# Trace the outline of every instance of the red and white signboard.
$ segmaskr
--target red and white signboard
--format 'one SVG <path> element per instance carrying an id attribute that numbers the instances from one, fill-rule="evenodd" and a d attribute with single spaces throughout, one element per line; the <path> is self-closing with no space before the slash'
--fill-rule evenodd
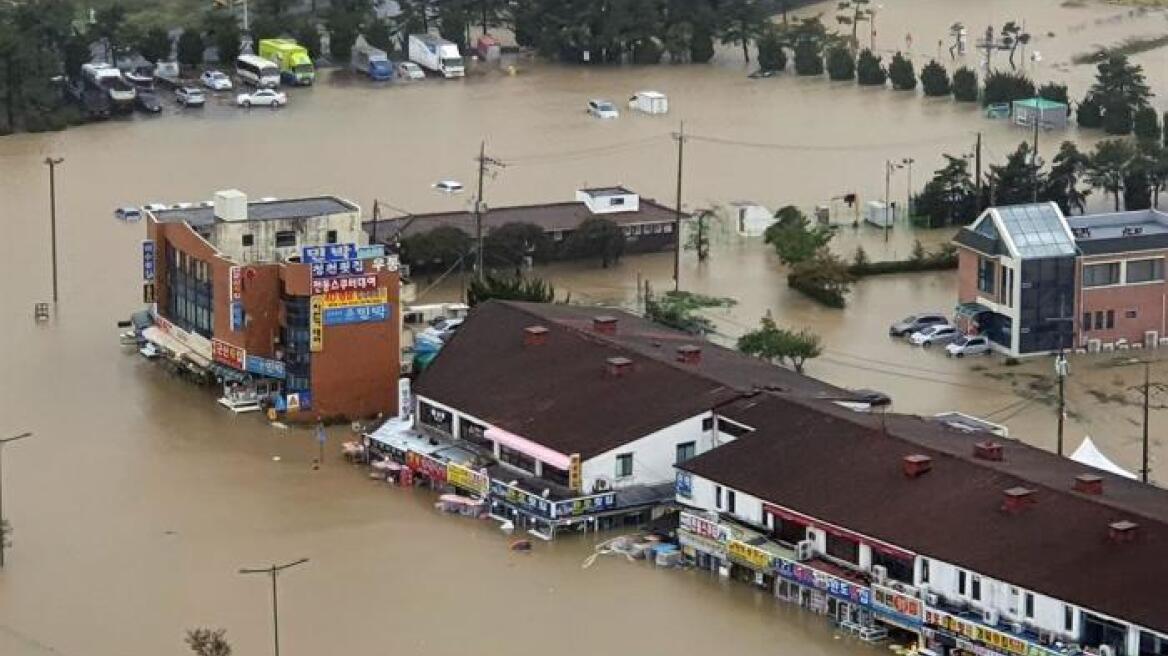
<path id="1" fill-rule="evenodd" d="M 244 349 L 219 339 L 213 339 L 211 343 L 212 347 L 212 360 L 239 370 L 246 370 L 246 352 Z"/>

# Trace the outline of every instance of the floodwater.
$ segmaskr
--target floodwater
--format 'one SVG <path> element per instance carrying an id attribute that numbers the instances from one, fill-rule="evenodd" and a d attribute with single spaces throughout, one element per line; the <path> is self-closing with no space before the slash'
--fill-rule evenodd
<path id="1" fill-rule="evenodd" d="M 335 193 L 370 207 L 374 198 L 415 212 L 460 207 L 467 198 L 434 195 L 429 184 L 444 177 L 470 182 L 480 139 L 508 166 L 487 182 L 486 201 L 495 205 L 568 199 L 579 185 L 621 183 L 669 203 L 675 192 L 675 144 L 669 136 L 685 120 L 686 143 L 684 202 L 690 208 L 742 200 L 813 207 L 851 190 L 870 200 L 883 194 L 883 161 L 914 157 L 917 183 L 939 163 L 938 152 L 968 153 L 976 131 L 984 131 L 987 160 L 1000 160 L 1025 134 L 952 102 L 789 77 L 751 82 L 730 48 L 715 66 L 594 69 L 525 64 L 520 72 L 380 89 L 336 75 L 312 89 L 293 90 L 289 109 L 245 112 L 221 104 L 151 119 L 118 120 L 51 135 L 24 135 L 0 139 L 0 206 L 7 237 L 0 246 L 4 290 L 0 312 L 0 436 L 31 430 L 36 436 L 6 448 L 5 514 L 15 525 L 15 546 L 0 577 L 0 654 L 17 656 L 181 653 L 184 628 L 222 625 L 239 654 L 267 653 L 270 637 L 269 582 L 236 571 L 308 556 L 311 562 L 280 577 L 282 645 L 285 654 L 406 652 L 453 653 L 706 653 L 842 655 L 865 648 L 835 636 L 824 622 L 782 607 L 745 586 L 611 559 L 582 570 L 591 543 L 575 538 L 514 555 L 493 525 L 437 516 L 428 493 L 386 489 L 334 456 L 345 431 L 333 431 L 324 468 L 311 471 L 314 446 L 307 432 L 272 428 L 256 417 L 229 417 L 210 397 L 117 346 L 115 322 L 137 306 L 140 227 L 117 224 L 110 213 L 118 205 L 198 200 L 235 186 L 256 197 Z M 816 330 L 828 349 L 808 370 L 839 385 L 885 389 L 901 411 L 927 413 L 955 409 L 1003 420 L 1018 438 L 1053 449 L 1054 422 L 1048 360 L 1007 368 L 999 360 L 954 361 L 885 338 L 886 323 L 915 309 L 952 307 L 955 283 L 951 273 L 875 278 L 858 284 L 845 311 L 826 310 L 788 291 L 778 262 L 763 246 L 720 235 L 708 263 L 685 254 L 681 278 L 686 289 L 737 298 L 737 307 L 713 312 L 723 339 L 733 339 L 770 309 L 782 324 Z M 880 49 L 911 32 L 919 51 L 959 19 L 971 26 L 1025 19 L 1043 56 L 1039 75 L 1071 80 L 1078 96 L 1091 70 L 1060 67 L 1075 51 L 1163 28 L 1162 13 L 1135 18 L 1115 6 L 1060 7 L 1058 1 L 897 0 L 878 16 Z M 1137 408 L 1129 391 L 1141 372 L 1097 358 L 1077 358 L 1068 387 L 1068 446 L 1089 433 L 1125 467 L 1139 467 Z M 670 254 L 626 258 L 617 268 L 559 264 L 540 271 L 577 302 L 634 303 L 638 275 L 660 290 L 670 286 Z M 53 323 L 34 325 L 31 306 L 50 297 L 46 156 L 65 157 L 57 175 L 61 301 Z M 668 92 L 673 110 L 667 119 L 633 116 L 602 124 L 582 112 L 588 97 L 624 98 L 643 87 Z M 848 254 L 861 243 L 873 258 L 904 257 L 916 238 L 933 247 L 952 231 L 917 234 L 896 227 L 887 246 L 876 229 L 844 227 L 835 248 Z M 1168 88 L 1162 49 L 1138 56 L 1155 88 Z M 428 291 L 425 300 L 456 297 L 458 288 L 447 281 Z M 1154 455 L 1165 455 L 1159 411 L 1153 413 Z M 907 170 L 892 178 L 893 198 L 904 197 Z"/>

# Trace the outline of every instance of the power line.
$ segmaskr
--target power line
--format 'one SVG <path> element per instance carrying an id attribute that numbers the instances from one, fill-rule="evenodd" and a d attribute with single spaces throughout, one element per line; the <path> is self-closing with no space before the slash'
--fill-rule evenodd
<path id="1" fill-rule="evenodd" d="M 704 135 L 687 134 L 687 139 L 721 145 L 784 151 L 805 152 L 853 152 L 859 150 L 880 150 L 918 146 L 932 145 L 949 142 L 955 139 L 969 137 L 966 133 L 954 135 L 947 135 L 923 139 L 890 143 L 870 144 L 824 145 L 771 143 L 740 140 Z"/>
<path id="2" fill-rule="evenodd" d="M 576 159 L 584 159 L 626 150 L 636 149 L 655 142 L 663 142 L 672 138 L 670 134 L 656 134 L 641 139 L 578 149 L 555 151 L 512 157 L 500 158 L 509 165 L 542 164 L 557 161 L 566 161 Z"/>

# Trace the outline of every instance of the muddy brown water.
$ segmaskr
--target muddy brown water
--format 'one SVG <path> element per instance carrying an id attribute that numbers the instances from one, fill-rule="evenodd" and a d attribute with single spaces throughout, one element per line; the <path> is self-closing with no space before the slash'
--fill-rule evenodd
<path id="1" fill-rule="evenodd" d="M 238 654 L 268 653 L 271 644 L 267 580 L 237 575 L 236 570 L 309 556 L 311 563 L 280 577 L 284 653 L 412 653 L 710 653 L 731 646 L 736 653 L 837 655 L 864 648 L 834 635 L 826 623 L 777 604 L 745 586 L 611 559 L 581 570 L 591 542 L 573 538 L 514 555 L 493 525 L 440 517 L 427 493 L 385 489 L 334 456 L 344 431 L 333 431 L 324 469 L 310 470 L 314 447 L 308 433 L 271 428 L 255 417 L 231 417 L 212 398 L 117 346 L 115 322 L 137 306 L 141 226 L 119 225 L 110 216 L 118 205 L 199 200 L 220 188 L 237 187 L 256 197 L 335 193 L 371 206 L 374 197 L 417 212 L 461 207 L 468 198 L 436 196 L 428 186 L 439 178 L 471 181 L 479 139 L 509 165 L 486 184 L 489 204 L 567 200 L 579 185 L 620 183 L 672 203 L 675 147 L 669 136 L 682 118 L 691 134 L 766 147 L 690 141 L 686 149 L 685 203 L 689 208 L 744 199 L 809 208 L 853 189 L 869 200 L 883 194 L 883 161 L 915 157 L 917 182 L 939 163 L 938 152 L 968 153 L 975 130 L 985 132 L 987 159 L 1002 158 L 1025 134 L 953 103 L 789 77 L 751 82 L 730 48 L 710 67 L 583 69 L 527 64 L 520 73 L 380 89 L 338 78 L 292 94 L 291 107 L 279 112 L 236 110 L 222 103 L 150 119 L 117 120 L 59 134 L 0 138 L 0 208 L 7 237 L 0 246 L 4 289 L 0 311 L 0 435 L 32 430 L 37 436 L 5 449 L 5 511 L 17 531 L 0 584 L 0 654 L 18 656 L 183 653 L 182 630 L 201 625 L 226 627 Z M 828 351 L 808 371 L 840 385 L 887 390 L 901 411 L 927 413 L 956 409 L 1004 420 L 1017 437 L 1050 449 L 1054 443 L 1048 359 L 1008 368 L 995 358 L 963 363 L 886 339 L 886 323 L 913 310 L 952 307 L 954 275 L 888 276 L 859 283 L 845 311 L 827 310 L 787 291 L 780 265 L 764 246 L 721 234 L 708 263 L 685 254 L 681 274 L 686 289 L 737 298 L 737 307 L 712 312 L 724 341 L 751 327 L 768 308 L 785 325 L 811 328 L 823 337 Z M 1089 45 L 1162 29 L 1163 14 L 1132 17 L 1117 7 L 1062 8 L 1055 1 L 969 3 L 933 0 L 892 1 L 878 19 L 878 47 L 912 33 L 920 62 L 954 19 L 971 26 L 1026 18 L 1049 74 L 1083 88 L 1091 70 L 1059 65 Z M 1123 390 L 1137 381 L 1139 371 L 1112 367 L 1106 359 L 1078 358 L 1069 385 L 1068 449 L 1088 432 L 1125 467 L 1139 467 L 1137 410 Z M 661 290 L 669 287 L 671 255 L 629 257 L 615 268 L 563 263 L 541 271 L 576 301 L 634 305 L 638 274 Z M 46 155 L 66 158 L 58 173 L 61 305 L 54 323 L 34 325 L 31 306 L 49 297 Z M 644 87 L 668 92 L 673 110 L 667 119 L 630 115 L 606 124 L 584 117 L 588 97 L 623 98 Z M 905 256 L 916 237 L 932 247 L 947 240 L 952 231 L 915 234 L 897 227 L 887 246 L 876 229 L 844 227 L 834 247 L 847 254 L 861 243 L 873 258 Z M 1155 87 L 1168 88 L 1162 49 L 1138 56 Z M 425 301 L 458 297 L 454 279 L 428 290 Z M 1163 458 L 1158 411 L 1153 414 L 1154 454 Z M 893 179 L 893 198 L 904 197 L 903 170 Z"/>

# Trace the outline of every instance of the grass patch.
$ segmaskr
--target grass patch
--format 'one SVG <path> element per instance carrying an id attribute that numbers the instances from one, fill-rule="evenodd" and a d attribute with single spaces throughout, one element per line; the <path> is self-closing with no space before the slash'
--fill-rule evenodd
<path id="1" fill-rule="evenodd" d="M 1151 37 L 1132 37 L 1124 40 L 1117 45 L 1105 48 L 1100 48 L 1094 51 L 1086 53 L 1079 53 L 1073 56 L 1071 60 L 1075 65 L 1093 64 L 1102 61 L 1112 54 L 1132 55 L 1157 49 L 1168 45 L 1168 34 Z"/>

